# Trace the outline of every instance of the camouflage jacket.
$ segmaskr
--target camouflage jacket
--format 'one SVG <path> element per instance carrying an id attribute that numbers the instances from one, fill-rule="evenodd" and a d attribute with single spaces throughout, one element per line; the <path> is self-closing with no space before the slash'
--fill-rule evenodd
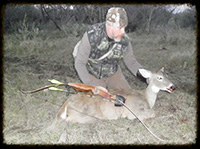
<path id="1" fill-rule="evenodd" d="M 74 60 L 75 68 L 79 76 L 79 77 L 83 83 L 91 85 L 95 85 L 92 78 L 91 77 L 88 69 L 89 61 L 91 61 L 92 60 L 92 53 L 93 50 L 91 45 L 89 39 L 87 31 L 86 31 L 83 36 L 78 46 L 76 46 L 77 48 L 76 58 Z M 134 55 L 132 45 L 129 40 L 129 42 L 128 47 L 125 53 L 124 52 L 123 59 L 124 63 L 127 67 L 132 73 L 132 74 L 136 76 L 138 69 L 143 68 L 141 64 L 139 63 L 138 62 Z M 94 57 L 93 59 L 98 59 L 98 57 Z M 99 57 L 101 57 L 100 55 Z M 90 64 L 92 64 L 91 62 Z M 96 60 L 93 60 L 94 61 Z"/>
<path id="2" fill-rule="evenodd" d="M 86 66 L 90 74 L 91 74 L 97 78 L 100 79 L 111 76 L 112 75 L 118 70 L 118 65 L 120 60 L 123 58 L 124 54 L 127 50 L 129 42 L 129 37 L 125 34 L 122 38 L 120 42 L 116 42 L 108 37 L 106 32 L 106 28 L 105 23 L 100 23 L 89 27 L 87 31 L 89 41 L 91 46 L 91 50 L 90 52 L 88 61 Z M 106 56 L 103 55 L 107 54 L 106 55 Z M 101 57 L 103 56 L 104 58 Z"/>

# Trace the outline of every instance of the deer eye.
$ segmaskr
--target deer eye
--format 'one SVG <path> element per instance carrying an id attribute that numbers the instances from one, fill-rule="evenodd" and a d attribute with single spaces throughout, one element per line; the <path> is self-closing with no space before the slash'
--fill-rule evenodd
<path id="1" fill-rule="evenodd" d="M 162 81 L 163 79 L 163 77 L 161 76 L 157 76 L 157 80 Z"/>

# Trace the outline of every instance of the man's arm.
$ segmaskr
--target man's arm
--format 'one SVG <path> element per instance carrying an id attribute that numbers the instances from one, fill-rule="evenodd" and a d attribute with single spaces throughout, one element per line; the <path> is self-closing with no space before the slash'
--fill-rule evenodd
<path id="1" fill-rule="evenodd" d="M 133 53 L 132 46 L 130 42 L 129 41 L 128 49 L 124 56 L 124 61 L 129 70 L 136 76 L 137 76 L 137 71 L 141 68 L 143 68 L 141 64 L 139 64 L 139 63 L 136 59 Z"/>
<path id="2" fill-rule="evenodd" d="M 75 67 L 77 72 L 79 76 L 79 77 L 84 84 L 88 84 L 91 85 L 93 84 L 92 80 L 89 75 L 89 73 L 86 67 L 86 64 L 88 60 L 91 48 L 88 38 L 87 32 L 84 33 L 86 34 L 84 34 L 80 44 L 78 48 L 77 57 L 76 55 L 75 62 Z"/>
<path id="3" fill-rule="evenodd" d="M 146 82 L 146 79 L 142 77 L 142 76 L 139 72 L 138 70 L 141 68 L 143 68 L 143 67 L 136 59 L 133 53 L 133 51 L 131 43 L 129 41 L 128 49 L 124 56 L 124 61 L 129 70 L 137 77 L 141 80 L 141 81 Z"/>

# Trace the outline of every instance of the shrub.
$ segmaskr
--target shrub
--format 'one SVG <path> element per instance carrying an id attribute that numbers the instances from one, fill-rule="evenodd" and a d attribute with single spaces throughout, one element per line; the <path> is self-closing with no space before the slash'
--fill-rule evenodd
<path id="1" fill-rule="evenodd" d="M 21 33 L 23 40 L 32 39 L 37 37 L 39 33 L 39 29 L 36 27 L 34 22 L 31 24 L 30 25 L 27 21 L 27 16 L 25 13 L 23 21 L 21 21 L 19 22 L 19 26 L 18 31 L 20 35 Z"/>

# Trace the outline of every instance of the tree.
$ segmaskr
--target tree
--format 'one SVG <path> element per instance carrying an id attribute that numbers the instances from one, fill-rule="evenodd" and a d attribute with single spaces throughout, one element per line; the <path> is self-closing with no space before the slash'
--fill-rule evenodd
<path id="1" fill-rule="evenodd" d="M 174 15 L 174 19 L 176 24 L 180 27 L 182 28 L 186 28 L 191 27 L 193 29 L 195 29 L 196 22 L 196 18 L 195 14 L 196 16 L 196 11 L 194 7 L 191 7 L 191 8 L 184 11 L 180 13 Z"/>
<path id="2" fill-rule="evenodd" d="M 7 5 L 5 9 L 4 22 L 4 27 L 6 32 L 11 32 L 16 31 L 17 26 L 18 28 L 18 23 L 21 21 L 23 21 L 25 15 L 27 15 L 27 21 L 30 23 L 35 22 L 35 23 L 39 22 L 40 16 L 40 14 L 38 10 L 32 5 Z"/>

